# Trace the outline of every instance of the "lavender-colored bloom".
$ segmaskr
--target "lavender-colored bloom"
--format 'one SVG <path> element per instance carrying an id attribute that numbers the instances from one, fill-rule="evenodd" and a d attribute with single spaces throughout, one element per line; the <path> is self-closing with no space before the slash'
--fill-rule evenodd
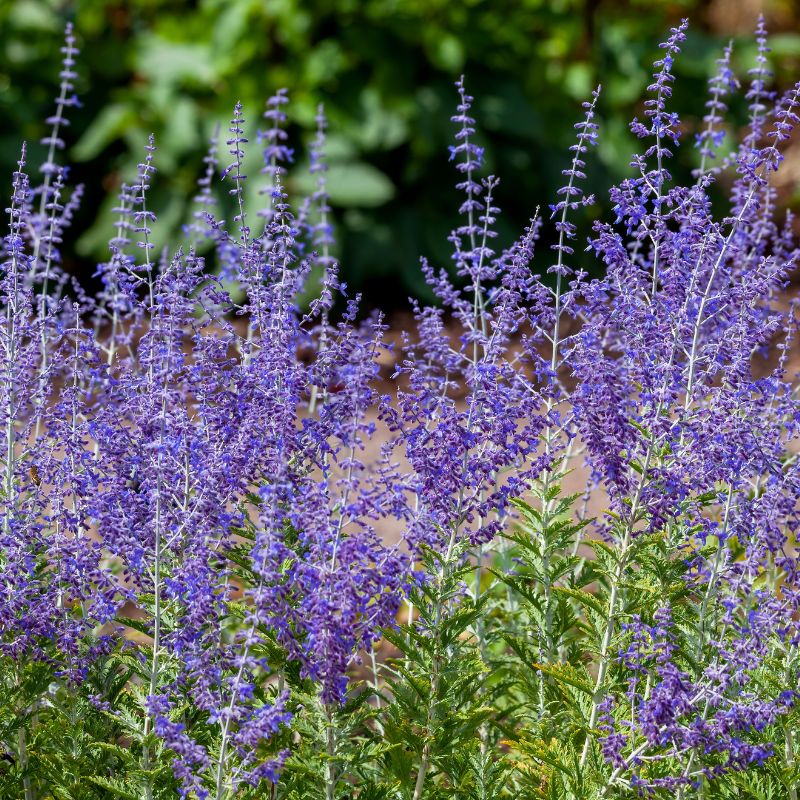
<path id="1" fill-rule="evenodd" d="M 779 753 L 769 737 L 796 705 L 800 560 L 797 556 L 800 414 L 787 354 L 798 327 L 797 310 L 778 301 L 798 258 L 790 215 L 778 225 L 771 179 L 800 117 L 800 84 L 771 103 L 763 20 L 749 92 L 751 130 L 732 158 L 707 171 L 720 146 L 727 98 L 736 86 L 728 47 L 719 62 L 698 144 L 703 162 L 689 185 L 676 184 L 665 165 L 680 144 L 680 121 L 668 106 L 686 21 L 671 31 L 649 87 L 644 120 L 631 126 L 644 148 L 632 158 L 634 174 L 609 191 L 613 216 L 595 222 L 587 250 L 600 269 L 592 280 L 575 265 L 576 212 L 594 201 L 583 190 L 588 152 L 597 142 L 598 87 L 586 103 L 550 214 L 556 237 L 542 277 L 530 271 L 542 224 L 539 214 L 506 250 L 498 246 L 498 178 L 479 175 L 483 159 L 464 79 L 458 80 L 455 143 L 450 150 L 461 198 L 448 265 L 421 264 L 437 304 L 418 304 L 395 361 L 395 396 L 378 391 L 390 352 L 384 318 L 363 313 L 337 276 L 325 160 L 326 119 L 320 107 L 309 162 L 316 190 L 298 206 L 287 193 L 286 91 L 268 101 L 264 156 L 268 200 L 262 231 L 247 226 L 244 114 L 237 102 L 226 141 L 232 161 L 222 173 L 235 209 L 231 221 L 222 218 L 211 188 L 219 164 L 212 143 L 183 248 L 155 253 L 155 214 L 149 206 L 157 153 L 151 136 L 133 183 L 121 185 L 107 261 L 97 266 L 103 289 L 90 298 L 61 271 L 61 245 L 80 198 L 54 160 L 73 91 L 75 44 L 68 27 L 61 90 L 41 189 L 31 189 L 23 153 L 14 175 L 0 270 L 0 425 L 5 439 L 0 460 L 3 583 L 0 589 L 0 655 L 17 663 L 44 665 L 74 692 L 115 640 L 97 629 L 120 619 L 147 637 L 125 649 L 137 672 L 124 717 L 149 776 L 154 733 L 172 754 L 182 796 L 221 797 L 279 781 L 288 761 L 286 728 L 303 731 L 305 704 L 319 705 L 330 722 L 352 692 L 354 667 L 392 625 L 411 585 L 434 584 L 510 523 L 512 500 L 546 483 L 541 517 L 557 530 L 570 523 L 551 489 L 579 456 L 608 509 L 590 526 L 601 556 L 593 563 L 559 553 L 530 637 L 547 640 L 556 590 L 564 590 L 570 652 L 581 654 L 580 636 L 591 630 L 595 687 L 572 711 L 569 770 L 587 768 L 594 741 L 600 753 L 585 775 L 645 792 L 677 791 L 764 763 Z M 730 168 L 735 174 L 724 213 L 709 198 L 709 187 Z M 594 596 L 582 595 L 592 612 L 577 619 L 580 571 L 590 572 Z M 298 299 L 320 266 L 323 288 L 305 309 Z M 426 552 L 445 565 L 440 576 L 419 574 L 416 567 Z M 221 273 L 213 276 L 203 256 L 210 238 Z M 94 686 L 87 698 L 97 710 L 115 712 Z M 519 727 L 547 722 L 545 703 Z M 549 644 L 543 662 L 561 659 L 561 642 Z M 572 751 L 577 728 L 587 731 L 582 755 Z M 432 642 L 435 625 L 420 622 L 416 633 Z M 387 523 L 401 530 L 400 542 L 386 541 Z M 462 599 L 457 593 L 441 601 L 445 612 Z M 777 363 L 765 358 L 780 340 Z M 771 679 L 780 660 L 783 685 Z"/>
<path id="2" fill-rule="evenodd" d="M 722 144 L 725 136 L 725 132 L 722 126 L 727 108 L 725 98 L 738 88 L 739 84 L 731 65 L 731 58 L 733 46 L 730 42 L 726 47 L 722 57 L 717 60 L 717 72 L 709 81 L 709 91 L 710 97 L 706 104 L 707 114 L 703 117 L 704 129 L 696 135 L 695 145 L 699 150 L 702 157 L 698 173 L 699 178 L 705 173 L 707 161 L 716 159 L 717 152 Z"/>
<path id="3" fill-rule="evenodd" d="M 780 148 L 798 123 L 796 87 L 777 102 L 766 136 L 753 137 L 740 149 L 728 216 L 716 220 L 706 192 L 711 178 L 703 172 L 693 186 L 673 186 L 661 159 L 669 153 L 659 141 L 633 160 L 641 175 L 610 190 L 617 219 L 596 224 L 590 246 L 606 267 L 606 276 L 584 287 L 583 327 L 570 343 L 576 388 L 570 397 L 595 481 L 604 484 L 615 514 L 598 527 L 621 559 L 609 578 L 613 587 L 633 564 L 628 561 L 636 537 L 661 530 L 686 563 L 685 583 L 696 599 L 690 609 L 696 636 L 688 638 L 665 607 L 647 625 L 639 617 L 624 626 L 615 674 L 627 680 L 626 698 L 608 696 L 594 705 L 592 720 L 603 725 L 602 751 L 613 767 L 612 782 L 623 776 L 640 790 L 685 787 L 733 769 L 762 764 L 774 751 L 757 736 L 791 709 L 792 696 L 764 689 L 758 678 L 772 646 L 789 640 L 795 608 L 793 598 L 761 585 L 776 557 L 786 564 L 787 530 L 797 529 L 795 501 L 781 501 L 795 470 L 784 467 L 797 422 L 784 357 L 775 370 L 757 372 L 756 359 L 784 329 L 794 330 L 793 318 L 774 302 L 797 258 L 772 220 L 774 203 L 768 179 L 782 164 Z M 671 61 L 663 59 L 653 85 L 652 128 L 638 127 L 639 135 L 678 142 L 675 119 L 666 109 Z M 753 103 L 762 104 L 765 45 L 761 42 Z M 611 593 L 605 643 L 616 633 L 620 612 Z M 712 82 L 711 126 L 719 124 L 718 82 Z M 676 53 L 683 29 L 678 27 L 665 47 L 670 58 Z M 602 651 L 599 687 L 614 653 Z M 764 108 L 754 109 L 755 128 L 761 125 Z M 714 542 L 712 554 L 699 549 Z"/>
<path id="4" fill-rule="evenodd" d="M 276 213 L 274 193 L 286 174 L 286 165 L 294 162 L 294 152 L 286 143 L 288 136 L 285 126 L 288 118 L 282 107 L 290 102 L 287 89 L 279 89 L 267 102 L 263 118 L 269 122 L 269 128 L 265 131 L 258 130 L 257 141 L 264 142 L 262 174 L 266 175 L 268 179 L 267 186 L 260 191 L 267 199 L 267 206 L 257 213 L 264 219 L 264 227 L 262 247 L 266 250 L 271 246 L 268 232 L 270 223 L 274 214 Z"/>
<path id="5" fill-rule="evenodd" d="M 270 177 L 270 183 L 274 182 L 275 176 L 285 174 L 285 168 L 282 164 L 292 164 L 294 155 L 293 150 L 285 144 L 288 135 L 284 128 L 288 118 L 282 106 L 289 104 L 288 90 L 282 87 L 267 102 L 267 106 L 263 116 L 270 124 L 269 128 L 265 131 L 259 131 L 257 138 L 259 142 L 266 142 L 263 152 L 264 166 L 262 172 Z"/>
<path id="6" fill-rule="evenodd" d="M 213 229 L 209 222 L 209 218 L 217 205 L 217 201 L 213 193 L 213 184 L 219 164 L 217 151 L 220 133 L 220 128 L 218 124 L 209 143 L 208 151 L 203 161 L 206 166 L 205 172 L 197 182 L 198 192 L 193 199 L 192 221 L 184 227 L 184 235 L 188 237 L 191 245 L 213 235 Z"/>
<path id="7" fill-rule="evenodd" d="M 770 51 L 767 42 L 767 33 L 764 15 L 759 15 L 755 34 L 757 46 L 756 66 L 748 71 L 751 81 L 750 86 L 744 98 L 749 101 L 750 120 L 750 128 L 742 143 L 743 150 L 757 148 L 763 133 L 763 126 L 768 108 L 767 103 L 774 99 L 774 94 L 770 92 L 767 86 L 772 74 L 768 64 L 768 55 Z"/>
<path id="8" fill-rule="evenodd" d="M 235 198 L 238 208 L 238 212 L 234 218 L 234 222 L 238 222 L 241 242 L 246 248 L 250 232 L 245 222 L 246 216 L 243 203 L 243 184 L 246 178 L 242 171 L 244 152 L 243 147 L 248 141 L 244 136 L 243 126 L 245 122 L 241 102 L 237 102 L 234 109 L 234 114 L 230 124 L 229 130 L 231 138 L 226 141 L 230 154 L 233 158 L 233 162 L 223 171 L 221 178 L 229 177 L 233 182 L 233 188 L 229 190 L 229 194 Z"/>
<path id="9" fill-rule="evenodd" d="M 79 101 L 75 92 L 74 82 L 78 76 L 75 70 L 76 61 L 79 51 L 76 46 L 76 38 L 74 34 L 72 23 L 66 23 L 64 44 L 61 49 L 63 56 L 61 70 L 59 74 L 60 84 L 55 113 L 45 121 L 51 128 L 50 133 L 40 142 L 48 148 L 47 158 L 40 168 L 46 178 L 57 172 L 58 168 L 54 161 L 55 151 L 64 149 L 65 145 L 62 135 L 62 129 L 70 125 L 65 113 L 67 109 L 79 106 Z"/>

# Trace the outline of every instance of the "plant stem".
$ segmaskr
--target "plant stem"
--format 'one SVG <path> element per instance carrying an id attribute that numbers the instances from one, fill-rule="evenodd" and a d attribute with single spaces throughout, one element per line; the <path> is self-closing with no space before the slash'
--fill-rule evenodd
<path id="1" fill-rule="evenodd" d="M 160 660 L 162 613 L 161 602 L 161 577 L 163 553 L 162 519 L 164 511 L 162 506 L 163 480 L 163 454 L 166 431 L 167 401 L 168 397 L 167 384 L 168 378 L 164 376 L 161 397 L 159 443 L 157 462 L 157 479 L 155 505 L 154 536 L 154 560 L 153 573 L 154 595 L 154 624 L 152 657 L 150 670 L 149 697 L 154 696 L 158 687 Z M 142 762 L 144 770 L 150 769 L 150 751 L 149 746 L 146 742 L 143 747 Z M 144 737 L 149 736 L 152 728 L 153 718 L 149 711 L 145 714 Z M 166 357 L 166 365 L 170 367 L 173 348 L 173 336 L 170 330 L 168 351 Z M 146 778 L 146 799 L 152 800 L 152 782 Z M 149 377 L 152 381 L 152 366 Z M 153 292 L 151 281 L 151 297 Z"/>
<path id="2" fill-rule="evenodd" d="M 608 618 L 601 646 L 600 658 L 597 676 L 594 686 L 592 704 L 586 737 L 579 763 L 581 770 L 585 765 L 588 756 L 592 737 L 590 732 L 596 726 L 599 709 L 599 700 L 598 696 L 606 677 L 609 661 L 609 651 L 615 628 L 617 611 L 616 607 L 620 582 L 627 564 L 627 552 L 630 542 L 630 535 L 627 528 L 622 542 L 619 562 L 612 580 L 609 602 Z"/>
<path id="3" fill-rule="evenodd" d="M 25 800 L 34 800 L 34 794 L 30 778 L 27 773 L 29 763 L 27 749 L 26 733 L 24 727 L 20 727 L 18 731 L 18 751 L 20 766 L 23 773 L 23 787 Z"/>
<path id="4" fill-rule="evenodd" d="M 372 645 L 370 653 L 372 672 L 372 682 L 375 695 L 375 707 L 379 712 L 382 708 L 379 677 L 380 678 L 374 645 Z M 376 717 L 375 723 L 379 734 L 383 736 L 384 728 L 379 718 Z"/>
<path id="5" fill-rule="evenodd" d="M 430 698 L 426 718 L 426 726 L 427 738 L 422 750 L 420 763 L 414 789 L 413 800 L 421 800 L 426 776 L 430 766 L 430 759 L 432 728 L 436 715 L 436 699 L 439 691 L 440 679 L 440 672 L 443 660 L 442 654 L 440 650 L 439 629 L 442 621 L 442 609 L 444 585 L 449 576 L 458 526 L 454 523 L 446 552 L 441 564 L 436 583 L 437 593 L 435 603 L 433 633 L 435 637 L 431 666 L 431 681 Z"/>
<path id="6" fill-rule="evenodd" d="M 653 449 L 651 444 L 648 448 L 641 472 L 641 476 L 631 506 L 630 514 L 621 541 L 619 559 L 612 578 L 608 610 L 608 617 L 601 646 L 598 672 L 593 691 L 592 705 L 587 732 L 579 764 L 581 769 L 585 766 L 591 743 L 591 730 L 596 726 L 599 709 L 599 694 L 606 677 L 609 661 L 609 652 L 616 624 L 617 604 L 620 583 L 627 567 L 627 558 L 641 498 L 644 487 Z"/>
<path id="7" fill-rule="evenodd" d="M 326 739 L 328 760 L 326 766 L 326 800 L 334 800 L 337 779 L 335 766 L 336 748 L 336 731 L 334 721 L 333 712 L 330 704 L 326 704 L 325 709 L 327 722 L 326 729 Z"/>
<path id="8" fill-rule="evenodd" d="M 784 734 L 785 742 L 785 756 L 786 764 L 793 770 L 795 761 L 794 752 L 793 734 L 789 726 L 786 726 Z M 791 783 L 788 788 L 789 795 L 789 800 L 798 800 L 797 787 L 795 783 Z"/>

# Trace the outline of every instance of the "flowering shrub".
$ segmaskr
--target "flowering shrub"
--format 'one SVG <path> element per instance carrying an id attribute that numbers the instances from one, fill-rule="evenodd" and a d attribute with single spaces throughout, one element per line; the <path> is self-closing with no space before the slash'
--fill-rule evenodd
<path id="1" fill-rule="evenodd" d="M 244 203 L 245 109 L 236 104 L 227 136 L 211 143 L 182 249 L 156 253 L 150 197 L 159 157 L 152 137 L 135 176 L 120 189 L 107 260 L 96 268 L 102 289 L 93 297 L 62 269 L 61 241 L 82 196 L 58 158 L 74 97 L 75 39 L 68 27 L 60 89 L 39 179 L 32 180 L 24 146 L 13 179 L 2 267 L 2 596 L 0 621 L 2 796 L 31 798 L 481 798 L 731 797 L 797 798 L 798 668 L 798 399 L 788 362 L 798 316 L 782 292 L 797 259 L 790 216 L 778 223 L 772 177 L 800 113 L 800 84 L 782 97 L 771 92 L 764 24 L 757 29 L 759 58 L 747 81 L 749 131 L 722 155 L 727 97 L 739 87 L 726 49 L 711 85 L 693 183 L 675 186 L 667 168 L 682 129 L 668 102 L 686 22 L 665 41 L 635 134 L 643 141 L 629 178 L 610 190 L 616 218 L 596 221 L 588 245 L 604 273 L 594 280 L 570 265 L 578 239 L 573 216 L 594 200 L 581 189 L 597 130 L 599 87 L 588 101 L 547 223 L 536 214 L 518 240 L 502 251 L 495 243 L 495 177 L 483 177 L 469 94 L 460 80 L 451 159 L 459 172 L 460 221 L 452 233 L 453 269 L 421 262 L 438 305 L 414 305 L 415 324 L 393 354 L 381 315 L 364 318 L 336 276 L 326 179 L 326 121 L 321 109 L 309 155 L 317 189 L 297 204 L 286 195 L 286 91 L 269 98 L 259 139 L 270 187 L 258 209 Z M 557 232 L 551 254 L 534 253 L 544 224 Z M 730 200 L 721 214 L 708 197 L 712 184 L 726 188 Z M 220 178 L 234 210 L 226 220 L 214 192 Z M 392 391 L 382 396 L 385 364 L 392 363 Z M 583 475 L 584 492 L 562 488 Z"/>

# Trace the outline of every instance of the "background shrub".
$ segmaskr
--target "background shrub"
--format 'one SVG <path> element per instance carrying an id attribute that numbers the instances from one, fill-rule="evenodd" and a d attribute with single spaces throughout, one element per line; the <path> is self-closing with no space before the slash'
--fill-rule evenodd
<path id="1" fill-rule="evenodd" d="M 50 103 L 64 21 L 74 19 L 84 54 L 79 89 L 83 108 L 75 114 L 68 142 L 74 181 L 85 181 L 89 193 L 77 227 L 83 231 L 69 268 L 86 276 L 105 255 L 113 190 L 133 174 L 147 136 L 155 132 L 162 176 L 153 188 L 161 238 L 173 243 L 188 206 L 206 143 L 217 122 L 227 124 L 230 97 L 241 99 L 253 134 L 266 97 L 282 85 L 291 87 L 290 136 L 300 162 L 312 135 L 317 102 L 324 102 L 331 122 L 330 150 L 332 202 L 338 228 L 344 280 L 366 292 L 371 305 L 404 306 L 407 293 L 428 293 L 417 268 L 420 252 L 447 261 L 448 214 L 433 188 L 451 179 L 445 154 L 450 134 L 447 121 L 453 79 L 464 72 L 481 104 L 478 115 L 489 170 L 504 177 L 497 196 L 505 212 L 499 223 L 501 241 L 507 244 L 567 165 L 573 119 L 563 111 L 584 100 L 598 82 L 605 87 L 598 114 L 605 131 L 587 189 L 601 197 L 603 188 L 629 173 L 628 155 L 635 147 L 626 123 L 640 108 L 655 40 L 683 15 L 693 19 L 676 72 L 681 84 L 673 102 L 690 136 L 702 111 L 696 102 L 726 40 L 737 38 L 734 61 L 741 73 L 753 63 L 755 14 L 765 6 L 779 85 L 785 85 L 797 68 L 800 45 L 794 3 L 784 0 L 755 4 L 733 0 L 458 0 L 199 0 L 160 0 L 68 2 L 53 0 L 3 0 L 0 4 L 0 171 L 10 175 L 20 136 L 37 143 Z M 293 189 L 309 189 L 302 163 L 292 173 Z M 690 152 L 672 170 L 681 179 L 696 160 Z M 745 121 L 744 104 L 735 102 L 731 119 Z M 31 158 L 41 156 L 31 144 Z"/>

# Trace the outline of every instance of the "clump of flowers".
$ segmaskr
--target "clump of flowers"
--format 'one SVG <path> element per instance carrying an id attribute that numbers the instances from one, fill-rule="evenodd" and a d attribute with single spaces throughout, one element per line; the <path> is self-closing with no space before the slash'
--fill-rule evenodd
<path id="1" fill-rule="evenodd" d="M 60 89 L 37 179 L 23 147 L 12 179 L 0 273 L 1 597 L 0 608 L 0 785 L 3 797 L 46 798 L 451 798 L 797 797 L 800 570 L 797 554 L 800 408 L 790 366 L 798 315 L 786 289 L 798 259 L 791 213 L 780 221 L 773 179 L 800 116 L 800 83 L 781 96 L 772 92 L 765 24 L 757 28 L 758 59 L 746 78 L 749 125 L 741 143 L 725 141 L 728 97 L 740 89 L 728 46 L 711 81 L 691 183 L 679 185 L 668 170 L 684 130 L 670 103 L 686 21 L 663 44 L 641 117 L 630 124 L 641 145 L 627 178 L 608 191 L 614 214 L 597 220 L 585 244 L 574 217 L 595 200 L 581 189 L 598 138 L 599 86 L 584 105 L 569 166 L 548 210 L 504 248 L 497 242 L 497 177 L 481 175 L 483 155 L 465 81 L 456 83 L 455 143 L 450 149 L 462 200 L 451 236 L 452 264 L 420 264 L 436 303 L 413 303 L 414 324 L 393 352 L 382 315 L 365 313 L 340 280 L 326 173 L 326 118 L 321 107 L 309 156 L 315 191 L 297 202 L 287 194 L 289 93 L 281 89 L 266 104 L 259 208 L 247 207 L 244 168 L 250 111 L 236 103 L 226 134 L 213 137 L 182 242 L 158 253 L 150 188 L 159 178 L 157 140 L 151 135 L 136 174 L 120 186 L 106 261 L 96 267 L 101 290 L 92 296 L 63 269 L 62 241 L 82 198 L 61 161 L 78 55 L 73 29 L 67 27 Z M 544 226 L 553 229 L 551 253 L 536 253 Z M 585 246 L 594 265 L 587 273 L 574 254 Z M 584 492 L 563 488 L 583 477 Z"/>

